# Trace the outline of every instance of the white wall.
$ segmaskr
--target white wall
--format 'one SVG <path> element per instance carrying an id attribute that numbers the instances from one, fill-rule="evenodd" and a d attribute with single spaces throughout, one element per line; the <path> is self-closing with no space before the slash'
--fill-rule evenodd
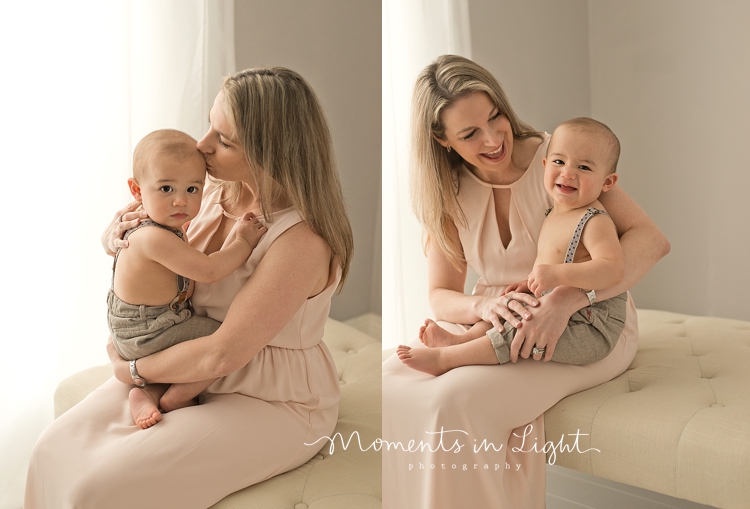
<path id="1" fill-rule="evenodd" d="M 285 66 L 298 72 L 311 84 L 321 101 L 332 131 L 335 153 L 355 240 L 355 254 L 349 277 L 342 293 L 333 300 L 331 316 L 340 320 L 368 312 L 381 313 L 380 282 L 381 252 L 380 244 L 381 98 L 381 9 L 380 0 L 302 0 L 235 0 L 235 17 L 236 60 L 238 69 L 261 66 Z"/>
<path id="2" fill-rule="evenodd" d="M 586 0 L 568 0 L 561 2 L 546 0 L 527 0 L 520 2 L 513 0 L 469 0 L 473 60 L 490 70 L 500 82 L 519 116 L 536 129 L 550 132 L 562 121 L 578 116 L 590 116 L 590 109 L 587 6 Z"/>
<path id="3" fill-rule="evenodd" d="M 625 1 L 589 0 L 592 115 L 608 123 L 622 141 L 621 185 L 645 208 L 672 242 L 672 251 L 633 292 L 637 306 L 703 315 L 721 316 L 750 320 L 750 271 L 746 265 L 750 251 L 750 211 L 746 194 L 750 186 L 750 171 L 746 166 L 750 121 L 750 64 L 750 3 L 741 0 L 713 2 L 698 0 Z"/>

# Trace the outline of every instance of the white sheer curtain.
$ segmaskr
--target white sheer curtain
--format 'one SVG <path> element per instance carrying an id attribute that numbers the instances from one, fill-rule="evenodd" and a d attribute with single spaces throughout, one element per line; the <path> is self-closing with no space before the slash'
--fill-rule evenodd
<path id="1" fill-rule="evenodd" d="M 390 348 L 414 338 L 423 320 L 431 315 L 427 298 L 427 283 L 426 262 L 422 248 L 422 231 L 411 210 L 409 195 L 409 152 L 410 148 L 409 119 L 412 88 L 419 72 L 439 55 L 451 53 L 471 58 L 468 0 L 435 0 L 428 2 L 417 0 L 383 0 L 383 49 L 382 54 L 383 88 L 383 225 L 383 296 L 383 349 Z"/>
<path id="2" fill-rule="evenodd" d="M 53 392 L 59 380 L 89 366 L 107 362 L 104 347 L 107 335 L 105 298 L 111 275 L 111 260 L 98 245 L 101 232 L 116 210 L 130 200 L 126 185 L 133 146 L 147 131 L 167 127 L 180 129 L 198 138 L 206 128 L 208 111 L 219 88 L 222 76 L 234 71 L 233 0 L 76 0 L 65 2 L 3 3 L 0 14 L 5 22 L 0 38 L 3 50 L 0 95 L 6 190 L 3 197 L 3 226 L 0 249 L 4 277 L 0 305 L 6 321 L 0 329 L 0 372 L 5 382 L 0 402 L 0 509 L 20 509 L 29 453 L 41 431 L 52 421 Z"/>

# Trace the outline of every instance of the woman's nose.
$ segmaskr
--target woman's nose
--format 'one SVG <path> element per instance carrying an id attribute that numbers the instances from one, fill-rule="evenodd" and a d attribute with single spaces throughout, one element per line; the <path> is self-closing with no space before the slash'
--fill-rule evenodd
<path id="1" fill-rule="evenodd" d="M 208 139 L 210 131 L 210 129 L 197 143 L 197 149 L 204 153 L 209 153 L 213 151 L 210 146 L 210 143 L 208 143 Z"/>

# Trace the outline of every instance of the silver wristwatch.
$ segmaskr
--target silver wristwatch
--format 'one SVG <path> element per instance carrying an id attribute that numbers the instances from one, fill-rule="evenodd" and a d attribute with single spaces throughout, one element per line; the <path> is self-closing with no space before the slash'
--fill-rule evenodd
<path id="1" fill-rule="evenodd" d="M 147 384 L 146 380 L 139 375 L 136 366 L 136 359 L 130 361 L 130 373 L 134 384 L 139 387 L 145 387 Z"/>
<path id="2" fill-rule="evenodd" d="M 584 290 L 583 288 L 579 288 L 589 299 L 589 306 L 593 306 L 596 302 L 596 292 L 593 290 Z M 131 361 L 131 366 L 133 365 Z M 132 373 L 132 369 L 131 367 L 131 371 Z"/>
<path id="3" fill-rule="evenodd" d="M 578 289 L 586 295 L 589 301 L 589 306 L 590 306 L 594 305 L 597 301 L 596 296 L 596 294 L 594 290 L 589 290 L 589 291 L 582 289 Z"/>

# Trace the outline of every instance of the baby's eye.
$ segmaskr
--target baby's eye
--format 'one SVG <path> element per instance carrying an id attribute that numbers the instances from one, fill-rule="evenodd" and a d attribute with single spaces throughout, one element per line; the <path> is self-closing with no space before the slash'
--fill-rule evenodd
<path id="1" fill-rule="evenodd" d="M 563 161 L 559 159 L 556 159 L 552 161 L 555 164 L 560 165 L 564 165 L 564 161 Z"/>
<path id="2" fill-rule="evenodd" d="M 591 171 L 591 170 L 588 166 L 584 165 L 580 165 L 578 168 L 585 171 Z"/>
<path id="3" fill-rule="evenodd" d="M 195 186 L 190 186 L 187 190 L 187 192 L 191 194 L 195 194 L 199 192 L 199 188 Z"/>
<path id="4" fill-rule="evenodd" d="M 160 187 L 160 191 L 167 193 L 171 192 L 173 190 L 171 186 L 167 185 L 163 185 L 165 186 Z"/>

